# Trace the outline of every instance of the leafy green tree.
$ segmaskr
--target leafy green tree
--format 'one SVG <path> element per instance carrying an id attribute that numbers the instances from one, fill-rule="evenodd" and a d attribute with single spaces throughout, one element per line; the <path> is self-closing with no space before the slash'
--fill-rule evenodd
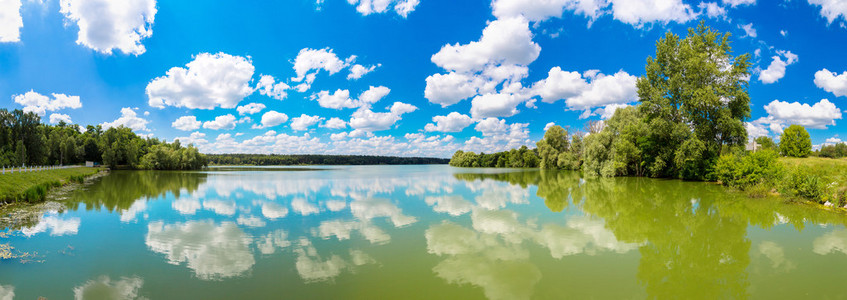
<path id="1" fill-rule="evenodd" d="M 761 149 L 775 149 L 777 148 L 776 144 L 773 139 L 767 136 L 761 136 L 754 139 L 755 142 L 760 145 Z"/>
<path id="2" fill-rule="evenodd" d="M 839 143 L 834 145 L 828 145 L 822 146 L 818 154 L 818 155 L 822 157 L 835 158 L 841 158 L 847 156 L 847 144 L 843 143 Z"/>
<path id="3" fill-rule="evenodd" d="M 648 136 L 649 142 L 644 144 L 645 160 L 651 176 L 676 176 L 689 179 L 702 179 L 706 169 L 718 157 L 723 144 L 742 144 L 748 139 L 743 121 L 750 117 L 749 96 L 747 92 L 750 65 L 748 53 L 736 57 L 732 55 L 728 34 L 717 33 L 702 23 L 695 29 L 689 29 L 687 37 L 683 39 L 669 32 L 656 43 L 656 58 L 648 57 L 645 73 L 637 82 L 640 108 L 651 131 Z M 689 147 L 677 148 L 685 143 Z M 704 148 L 695 151 L 694 146 Z M 694 163 L 695 158 L 703 163 Z"/>
<path id="4" fill-rule="evenodd" d="M 779 147 L 782 155 L 792 157 L 808 157 L 811 152 L 811 142 L 810 135 L 803 126 L 797 125 L 791 125 L 783 131 L 780 141 Z"/>
<path id="5" fill-rule="evenodd" d="M 558 160 L 559 155 L 568 151 L 569 142 L 568 139 L 568 132 L 560 126 L 554 125 L 547 130 L 544 136 L 540 141 L 536 143 L 538 152 L 540 159 L 540 167 L 546 169 L 555 169 L 559 167 Z"/>
<path id="6" fill-rule="evenodd" d="M 618 108 L 613 115 L 606 123 L 606 127 L 603 131 L 608 131 L 612 133 L 614 137 L 612 145 L 613 156 L 615 171 L 616 175 L 633 175 L 642 176 L 644 173 L 644 148 L 646 148 L 648 141 L 646 137 L 649 135 L 650 129 L 644 121 L 643 115 L 637 107 Z"/>
<path id="7" fill-rule="evenodd" d="M 587 135 L 584 141 L 584 147 L 583 170 L 585 175 L 589 177 L 611 177 L 615 175 L 614 154 L 612 150 L 612 145 L 614 137 L 612 131 L 604 130 L 598 133 Z"/>

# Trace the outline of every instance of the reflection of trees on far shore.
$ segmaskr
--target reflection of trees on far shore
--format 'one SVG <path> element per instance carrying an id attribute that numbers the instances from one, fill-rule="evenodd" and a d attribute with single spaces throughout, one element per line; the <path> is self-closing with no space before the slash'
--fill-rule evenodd
<path id="1" fill-rule="evenodd" d="M 113 171 L 110 175 L 102 177 L 99 181 L 73 193 L 66 204 L 70 209 L 77 209 L 80 203 L 84 203 L 87 209 L 99 209 L 103 207 L 110 211 L 123 210 L 128 210 L 136 200 L 164 197 L 169 191 L 178 199 L 182 193 L 192 193 L 197 190 L 200 185 L 206 182 L 207 174 L 200 172 L 158 171 Z"/>

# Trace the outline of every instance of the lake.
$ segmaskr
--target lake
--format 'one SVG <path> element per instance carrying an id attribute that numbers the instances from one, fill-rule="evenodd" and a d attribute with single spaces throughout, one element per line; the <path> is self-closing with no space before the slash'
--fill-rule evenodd
<path id="1" fill-rule="evenodd" d="M 63 208 L 51 208 L 23 224 L 4 226 L 0 247 L 12 247 L 12 258 L 0 260 L 0 300 L 13 293 L 16 299 L 72 299 L 281 299 L 545 299 L 740 298 L 761 299 L 784 298 L 826 299 L 847 298 L 847 216 L 774 199 L 750 199 L 715 184 L 639 178 L 584 179 L 574 172 L 501 169 L 468 169 L 439 166 L 400 166 L 254 167 L 221 167 L 195 172 L 116 171 L 69 195 Z"/>

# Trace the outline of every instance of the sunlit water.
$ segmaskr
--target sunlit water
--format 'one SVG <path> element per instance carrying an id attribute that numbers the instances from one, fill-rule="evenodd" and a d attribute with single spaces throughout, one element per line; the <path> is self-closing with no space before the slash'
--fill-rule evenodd
<path id="1" fill-rule="evenodd" d="M 13 293 L 16 299 L 33 299 L 42 296 L 52 299 L 118 299 L 142 297 L 152 299 L 451 299 L 726 298 L 779 298 L 832 299 L 847 297 L 847 216 L 770 199 L 748 199 L 713 184 L 637 178 L 581 179 L 577 173 L 455 168 L 444 166 L 339 166 L 314 168 L 214 168 L 204 172 L 167 172 L 117 171 L 86 188 L 73 193 L 64 212 L 48 212 L 30 224 L 4 230 L 7 236 L 0 241 L 28 257 L 0 260 L 0 300 Z"/>

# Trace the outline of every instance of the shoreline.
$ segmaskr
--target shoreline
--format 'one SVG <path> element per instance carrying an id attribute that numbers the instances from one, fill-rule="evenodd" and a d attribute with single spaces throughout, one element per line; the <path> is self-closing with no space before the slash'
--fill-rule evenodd
<path id="1" fill-rule="evenodd" d="M 28 202 L 15 202 L 0 204 L 0 231 L 11 229 L 16 230 L 37 223 L 43 214 L 50 211 L 59 212 L 63 212 L 67 207 L 64 202 L 69 194 L 76 190 L 87 186 L 91 184 L 96 180 L 110 174 L 110 169 L 101 169 L 96 173 L 85 177 L 84 182 L 67 181 L 62 186 L 50 189 L 44 197 L 44 200 L 36 203 Z"/>
<path id="2" fill-rule="evenodd" d="M 72 175 L 57 181 L 39 183 L 27 188 L 28 190 L 38 186 L 43 186 L 46 188 L 41 201 L 33 202 L 29 200 L 8 201 L 7 199 L 0 202 L 0 215 L 10 208 L 20 208 L 37 205 L 43 203 L 60 200 L 65 200 L 63 199 L 57 198 L 57 195 L 66 194 L 78 188 L 89 184 L 94 180 L 110 174 L 110 170 L 107 168 L 98 168 L 99 170 L 95 173 L 87 175 Z M 24 195 L 22 193 L 16 196 Z M 81 180 L 78 176 L 82 176 Z"/>

